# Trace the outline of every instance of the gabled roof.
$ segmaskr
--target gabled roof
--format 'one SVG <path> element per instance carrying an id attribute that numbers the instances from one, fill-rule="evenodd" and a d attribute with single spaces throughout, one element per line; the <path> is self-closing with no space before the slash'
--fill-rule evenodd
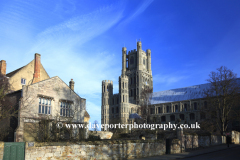
<path id="1" fill-rule="evenodd" d="M 85 111 L 84 115 L 85 116 L 83 117 L 90 118 L 90 116 L 87 111 Z"/>
<path id="2" fill-rule="evenodd" d="M 24 67 L 21 67 L 5 75 L 8 77 L 12 77 L 12 76 L 26 66 L 22 66 Z"/>
<path id="3" fill-rule="evenodd" d="M 211 85 L 210 83 L 205 83 L 207 84 L 203 84 L 192 86 L 182 88 L 167 90 L 166 91 L 154 92 L 150 101 L 152 105 L 153 104 L 169 103 L 172 102 L 188 100 L 205 98 L 206 95 L 204 93 L 207 89 L 212 86 Z M 240 78 L 237 78 L 237 82 L 239 85 L 240 87 Z"/>

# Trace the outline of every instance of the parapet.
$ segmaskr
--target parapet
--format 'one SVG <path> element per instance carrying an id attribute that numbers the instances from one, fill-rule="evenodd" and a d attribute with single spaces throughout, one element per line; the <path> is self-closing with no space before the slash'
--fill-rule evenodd
<path id="1" fill-rule="evenodd" d="M 113 81 L 109 80 L 103 80 L 102 83 L 109 83 L 113 84 Z"/>

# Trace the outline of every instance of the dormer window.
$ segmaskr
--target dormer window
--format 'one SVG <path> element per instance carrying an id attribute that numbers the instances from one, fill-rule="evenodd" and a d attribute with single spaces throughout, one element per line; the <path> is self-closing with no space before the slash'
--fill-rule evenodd
<path id="1" fill-rule="evenodd" d="M 21 79 L 21 84 L 24 85 L 26 84 L 26 79 L 22 78 Z"/>

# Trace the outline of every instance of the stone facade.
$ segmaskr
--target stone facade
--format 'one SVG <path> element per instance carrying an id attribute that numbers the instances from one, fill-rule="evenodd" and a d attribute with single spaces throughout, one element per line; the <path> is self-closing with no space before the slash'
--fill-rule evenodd
<path id="1" fill-rule="evenodd" d="M 20 90 L 22 89 L 22 85 L 29 85 L 38 81 L 42 81 L 50 78 L 46 71 L 42 65 L 40 61 L 40 56 L 39 54 L 35 54 L 35 56 L 34 60 L 33 60 L 25 66 L 22 67 L 14 71 L 7 74 L 5 75 L 10 78 L 9 79 L 10 84 L 12 84 L 12 89 L 13 91 Z M 34 76 L 38 76 L 38 79 L 35 79 L 35 82 L 33 82 L 34 78 Z M 24 84 L 23 82 L 22 78 L 23 80 L 24 78 Z M 37 74 L 34 72 L 37 71 Z M 35 62 L 37 61 L 38 63 Z M 38 58 L 38 62 L 37 60 Z"/>
<path id="2" fill-rule="evenodd" d="M 172 123 L 176 123 L 178 119 L 181 119 L 180 123 L 183 124 L 183 123 L 188 124 L 193 124 L 196 122 L 200 122 L 207 119 L 208 118 L 210 118 L 210 115 L 207 113 L 201 111 L 203 111 L 203 107 L 207 107 L 207 102 L 206 100 L 201 98 L 202 99 L 194 99 L 181 101 L 177 101 L 169 103 L 167 103 L 153 104 L 151 107 L 151 117 L 156 119 L 156 122 L 161 123 L 168 123 L 168 122 Z"/>
<path id="3" fill-rule="evenodd" d="M 16 142 L 29 141 L 35 141 L 35 137 L 37 137 L 36 132 L 40 126 L 41 120 L 48 120 L 52 122 L 53 120 L 63 122 L 69 122 L 77 124 L 83 124 L 87 125 L 89 121 L 90 117 L 86 110 L 86 99 L 82 98 L 74 92 L 74 83 L 73 79 L 69 82 L 69 86 L 58 77 L 52 77 L 51 79 L 41 64 L 41 54 L 36 53 L 33 59 L 29 64 L 7 74 L 6 73 L 6 61 L 2 60 L 0 64 L 0 68 L 1 74 L 5 75 L 9 79 L 9 83 L 12 85 L 11 92 L 6 95 L 13 99 L 17 111 L 18 109 L 18 124 L 16 121 L 17 126 L 12 129 L 16 132 L 15 136 L 11 135 L 12 141 L 14 138 Z M 88 129 L 83 129 L 85 133 L 82 133 L 82 130 L 75 131 L 75 135 L 79 131 L 85 138 L 89 137 L 87 136 Z M 52 123 L 50 123 L 49 128 L 50 130 L 52 127 Z"/>
<path id="4" fill-rule="evenodd" d="M 16 134 L 16 142 L 27 141 L 35 141 L 30 135 L 24 128 L 27 125 L 31 125 L 31 123 L 37 123 L 43 118 L 51 120 L 55 120 L 57 117 L 60 121 L 64 122 L 70 119 L 72 120 L 72 123 L 84 123 L 84 116 L 86 109 L 86 100 L 80 97 L 67 85 L 57 76 L 52 78 L 32 84 L 33 85 L 23 86 L 20 106 L 19 121 L 19 125 Z M 64 109 L 66 112 L 65 117 L 61 110 L 63 112 L 63 108 L 62 104 L 66 104 L 65 103 L 70 105 L 70 109 Z M 38 108 L 41 104 L 43 100 L 45 108 L 47 107 L 47 111 L 45 110 L 42 114 L 42 107 Z M 70 116 L 66 114 L 70 112 Z"/>
<path id="5" fill-rule="evenodd" d="M 113 94 L 113 82 L 109 80 L 102 81 L 102 95 L 101 120 L 101 124 L 106 124 L 117 123 L 113 120 L 118 119 L 123 123 L 128 123 L 129 118 L 129 114 L 136 113 L 137 109 L 137 104 L 139 100 L 141 91 L 144 87 L 153 88 L 153 83 L 151 65 L 151 50 L 147 48 L 146 52 L 142 50 L 142 43 L 137 41 L 137 49 L 132 50 L 127 53 L 127 48 L 125 47 L 122 48 L 122 73 L 119 79 L 119 94 Z"/>

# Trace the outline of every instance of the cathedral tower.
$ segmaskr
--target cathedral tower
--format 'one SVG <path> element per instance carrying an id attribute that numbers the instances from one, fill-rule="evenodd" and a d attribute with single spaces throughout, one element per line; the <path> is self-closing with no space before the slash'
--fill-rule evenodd
<path id="1" fill-rule="evenodd" d="M 101 118 L 101 124 L 109 124 L 109 117 L 110 109 L 109 107 L 111 102 L 110 101 L 113 95 L 113 82 L 109 80 L 106 80 L 102 81 L 102 100 L 101 113 L 102 111 Z"/>
<path id="2" fill-rule="evenodd" d="M 126 64 L 128 61 L 128 66 L 125 73 L 129 78 L 129 102 L 134 104 L 138 104 L 141 92 L 144 87 L 153 88 L 152 72 L 151 67 L 151 50 L 149 49 L 146 50 L 146 52 L 142 50 L 142 44 L 140 40 L 138 43 L 137 41 L 137 50 L 135 50 L 135 49 L 128 52 L 128 55 L 126 55 Z"/>

